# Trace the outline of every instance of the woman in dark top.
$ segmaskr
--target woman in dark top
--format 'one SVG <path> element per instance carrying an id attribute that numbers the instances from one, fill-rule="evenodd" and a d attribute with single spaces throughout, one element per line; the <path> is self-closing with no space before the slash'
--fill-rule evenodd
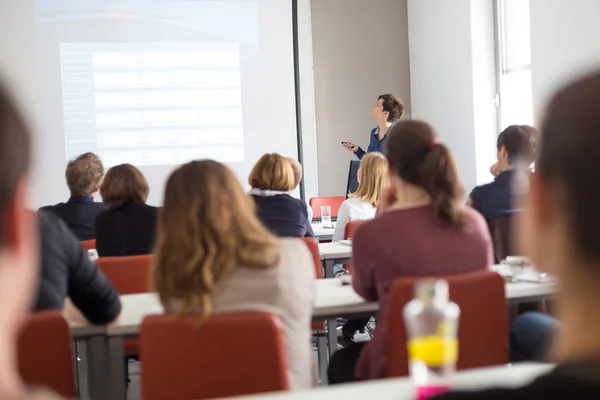
<path id="1" fill-rule="evenodd" d="M 356 155 L 358 159 L 362 159 L 366 153 L 375 152 L 385 153 L 386 135 L 392 125 L 402 117 L 404 113 L 404 106 L 401 100 L 397 97 L 391 94 L 384 94 L 379 96 L 376 102 L 372 107 L 370 116 L 377 122 L 377 127 L 373 128 L 370 133 L 368 148 L 366 152 L 360 147 L 354 143 L 350 142 L 342 142 L 342 144 L 347 150 L 351 151 Z"/>
<path id="2" fill-rule="evenodd" d="M 552 354 L 557 366 L 553 371 L 528 385 L 517 389 L 496 389 L 467 393 L 456 392 L 443 395 L 438 399 L 508 399 L 600 399 L 600 253 L 600 209 L 597 204 L 600 199 L 600 182 L 596 174 L 600 144 L 600 72 L 580 80 L 563 89 L 554 97 L 545 113 L 546 117 L 542 127 L 540 153 L 536 163 L 536 172 L 530 178 L 529 192 L 523 199 L 524 210 L 519 216 L 521 245 L 538 269 L 557 277 L 560 283 L 558 295 L 558 315 L 563 327 L 557 332 Z"/>
<path id="3" fill-rule="evenodd" d="M 272 153 L 263 155 L 251 171 L 248 181 L 252 188 L 250 192 L 254 199 L 257 207 L 257 215 L 266 227 L 274 234 L 280 237 L 310 237 L 314 236 L 309 220 L 305 202 L 289 195 L 295 189 L 295 176 L 291 165 L 288 159 L 276 153 Z"/>
<path id="4" fill-rule="evenodd" d="M 149 191 L 149 186 L 141 171 L 129 164 L 123 164 L 111 168 L 107 173 L 100 189 L 100 193 L 107 210 L 98 215 L 95 225 L 97 250 L 100 257 L 113 256 L 125 256 L 151 254 L 154 242 L 157 220 L 158 208 L 145 204 Z"/>

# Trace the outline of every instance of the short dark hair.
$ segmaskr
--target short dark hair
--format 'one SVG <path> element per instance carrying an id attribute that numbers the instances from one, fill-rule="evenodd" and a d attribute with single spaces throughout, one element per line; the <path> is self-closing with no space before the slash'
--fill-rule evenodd
<path id="1" fill-rule="evenodd" d="M 576 257 L 597 264 L 600 259 L 600 236 L 597 231 L 600 224 L 600 209 L 597 202 L 600 197 L 600 181 L 595 173 L 598 169 L 598 156 L 600 152 L 600 113 L 598 109 L 600 102 L 600 71 L 573 83 L 559 91 L 552 99 L 545 113 L 546 116 L 541 129 L 541 139 L 540 154 L 536 164 L 536 174 L 542 179 L 552 185 L 556 200 L 567 221 Z"/>
<path id="2" fill-rule="evenodd" d="M 510 164 L 519 159 L 523 159 L 531 163 L 537 158 L 537 145 L 539 138 L 539 133 L 537 129 L 528 125 L 511 125 L 501 132 L 497 139 L 497 148 L 499 152 L 503 146 L 507 150 Z"/>
<path id="3" fill-rule="evenodd" d="M 134 166 L 130 164 L 120 164 L 109 169 L 100 188 L 100 193 L 102 197 L 103 203 L 108 209 L 114 209 L 129 203 L 145 203 L 149 193 L 149 186 L 142 172 Z"/>
<path id="4" fill-rule="evenodd" d="M 401 119 L 404 113 L 404 105 L 401 100 L 397 97 L 391 94 L 383 94 L 378 97 L 378 100 L 382 100 L 383 111 L 389 113 L 388 120 L 389 122 L 393 123 Z"/>
<path id="5" fill-rule="evenodd" d="M 12 201 L 19 183 L 24 176 L 30 169 L 31 157 L 31 134 L 23 117 L 9 94 L 7 89 L 0 84 L 0 247 L 4 246 L 6 240 L 3 229 L 5 225 L 6 212 Z"/>
<path id="6" fill-rule="evenodd" d="M 93 153 L 89 152 L 81 155 L 68 163 L 65 175 L 71 196 L 87 196 L 96 191 L 101 181 L 104 174 L 104 167 L 99 157 Z"/>

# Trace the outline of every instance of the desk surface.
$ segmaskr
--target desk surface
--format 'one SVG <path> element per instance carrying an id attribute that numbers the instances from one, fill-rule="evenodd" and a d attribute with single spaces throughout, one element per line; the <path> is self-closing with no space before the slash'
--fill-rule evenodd
<path id="1" fill-rule="evenodd" d="M 334 232 L 334 228 L 324 228 L 323 227 L 321 222 L 313 222 L 312 221 L 311 226 L 316 239 L 320 241 L 324 241 L 331 240 Z M 335 227 L 335 221 L 334 223 L 334 227 Z"/>
<path id="2" fill-rule="evenodd" d="M 325 319 L 371 313 L 375 313 L 378 309 L 378 303 L 365 301 L 355 293 L 351 286 L 343 286 L 338 278 L 318 280 L 316 284 L 316 297 L 313 318 L 318 319 Z M 123 312 L 119 323 L 106 327 L 107 335 L 134 335 L 138 333 L 139 325 L 146 315 L 163 313 L 163 309 L 156 294 L 152 293 L 129 295 L 120 296 L 123 304 Z M 515 301 L 533 298 L 542 298 L 552 296 L 556 290 L 556 283 L 534 283 L 519 282 L 506 284 L 506 295 L 508 300 Z"/>
<path id="3" fill-rule="evenodd" d="M 395 378 L 380 380 L 332 386 L 297 392 L 282 392 L 270 394 L 262 394 L 229 398 L 242 400 L 259 399 L 271 400 L 288 399 L 309 399 L 313 400 L 350 399 L 367 399 L 372 398 L 384 400 L 414 400 L 414 390 L 409 379 L 405 378 Z M 513 387 L 518 387 L 529 383 L 537 377 L 549 371 L 553 365 L 545 364 L 523 364 L 516 366 L 506 366 L 469 370 L 456 373 L 452 378 L 452 386 L 456 389 L 479 389 L 492 386 Z"/>
<path id="4" fill-rule="evenodd" d="M 352 246 L 348 245 L 341 244 L 338 242 L 334 242 L 332 243 L 319 243 L 319 251 L 321 260 L 344 259 L 351 258 L 352 254 Z"/>

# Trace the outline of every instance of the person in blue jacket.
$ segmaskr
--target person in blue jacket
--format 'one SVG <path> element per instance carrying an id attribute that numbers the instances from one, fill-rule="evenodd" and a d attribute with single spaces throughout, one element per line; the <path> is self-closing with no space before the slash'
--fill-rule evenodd
<path id="1" fill-rule="evenodd" d="M 370 116 L 377 121 L 378 126 L 371 130 L 369 146 L 366 152 L 359 146 L 352 142 L 342 142 L 342 145 L 348 150 L 353 152 L 360 160 L 366 153 L 375 152 L 385 153 L 385 143 L 386 135 L 391 125 L 402 117 L 404 113 L 404 106 L 401 100 L 397 97 L 391 94 L 383 94 L 378 97 L 377 102 L 373 104 Z"/>

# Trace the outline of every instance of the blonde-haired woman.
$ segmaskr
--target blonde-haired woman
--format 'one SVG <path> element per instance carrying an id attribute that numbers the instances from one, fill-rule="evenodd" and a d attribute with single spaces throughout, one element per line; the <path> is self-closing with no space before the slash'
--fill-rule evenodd
<path id="1" fill-rule="evenodd" d="M 166 184 L 163 207 L 159 214 L 155 264 L 153 272 L 153 283 L 167 312 L 180 313 L 198 312 L 204 320 L 212 314 L 251 311 L 264 311 L 279 315 L 283 324 L 287 355 L 289 382 L 292 389 L 308 388 L 316 383 L 310 347 L 310 326 L 315 290 L 315 273 L 311 255 L 303 242 L 291 239 L 279 240 L 264 227 L 256 216 L 253 200 L 246 195 L 233 173 L 225 165 L 209 160 L 190 162 L 175 170 Z"/>
<path id="2" fill-rule="evenodd" d="M 280 237 L 310 237 L 314 236 L 308 217 L 307 207 L 305 202 L 289 195 L 296 188 L 296 179 L 290 160 L 276 153 L 269 153 L 262 156 L 252 169 L 248 181 L 251 187 L 250 193 L 256 204 L 258 217 L 271 232 Z"/>
<path id="3" fill-rule="evenodd" d="M 348 223 L 359 220 L 365 220 L 374 218 L 379 202 L 380 193 L 389 185 L 388 174 L 388 164 L 383 154 L 376 152 L 366 154 L 362 159 L 358 175 L 359 185 L 357 191 L 349 196 L 349 198 L 343 202 L 339 210 L 337 221 L 332 240 L 335 242 L 344 239 L 345 233 L 345 228 Z"/>

